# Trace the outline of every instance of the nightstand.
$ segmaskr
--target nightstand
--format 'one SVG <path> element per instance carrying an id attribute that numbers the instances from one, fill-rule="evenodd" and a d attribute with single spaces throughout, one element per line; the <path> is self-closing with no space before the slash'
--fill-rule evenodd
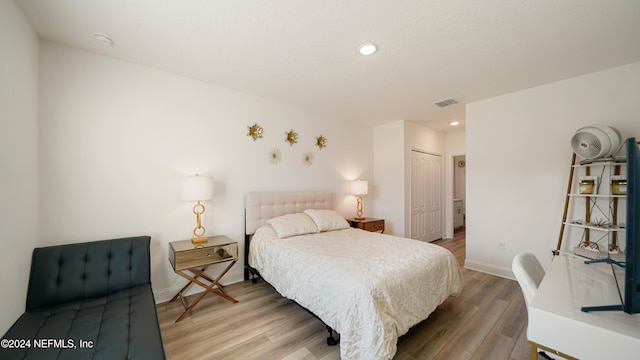
<path id="1" fill-rule="evenodd" d="M 208 243 L 194 244 L 189 240 L 177 241 L 169 243 L 169 260 L 176 274 L 188 280 L 188 283 L 169 301 L 172 302 L 179 298 L 184 306 L 185 310 L 175 322 L 181 321 L 202 299 L 208 292 L 219 296 L 233 303 L 238 303 L 235 299 L 226 294 L 223 285 L 219 283 L 220 280 L 238 260 L 238 243 L 225 236 L 208 237 Z M 193 284 L 199 285 L 205 289 L 193 303 L 188 306 L 183 296 L 184 292 Z M 206 270 L 210 265 L 229 262 L 226 268 L 214 279 L 205 274 Z"/>
<path id="2" fill-rule="evenodd" d="M 365 220 L 348 219 L 346 220 L 350 223 L 351 227 L 358 228 L 368 231 L 375 232 L 379 231 L 383 234 L 385 227 L 385 219 L 367 218 L 363 219 Z"/>

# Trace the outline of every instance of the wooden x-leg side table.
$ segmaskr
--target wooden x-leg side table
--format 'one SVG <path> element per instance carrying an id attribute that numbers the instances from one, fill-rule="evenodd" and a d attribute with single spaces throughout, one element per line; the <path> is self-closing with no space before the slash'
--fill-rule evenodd
<path id="1" fill-rule="evenodd" d="M 194 307 L 203 299 L 206 294 L 211 293 L 219 296 L 233 303 L 239 302 L 227 294 L 224 290 L 224 286 L 219 282 L 222 278 L 238 260 L 238 243 L 225 236 L 208 237 L 208 243 L 194 244 L 189 240 L 170 242 L 169 247 L 169 260 L 176 274 L 188 280 L 188 283 L 169 301 L 172 302 L 179 298 L 181 301 L 185 310 L 175 322 L 178 322 L 191 312 Z M 192 304 L 188 305 L 183 295 L 186 290 L 193 284 L 198 285 L 205 289 Z M 208 267 L 214 264 L 224 263 L 229 262 L 226 268 L 214 279 L 205 273 Z"/>

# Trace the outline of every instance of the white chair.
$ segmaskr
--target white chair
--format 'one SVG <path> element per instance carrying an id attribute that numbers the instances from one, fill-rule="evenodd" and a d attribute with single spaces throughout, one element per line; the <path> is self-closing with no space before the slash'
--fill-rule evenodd
<path id="1" fill-rule="evenodd" d="M 545 274 L 545 272 L 535 255 L 528 253 L 521 253 L 516 255 L 512 263 L 512 270 L 522 290 L 527 308 L 529 307 L 534 296 Z"/>
<path id="2" fill-rule="evenodd" d="M 520 253 L 514 257 L 512 264 L 512 270 L 522 290 L 527 308 L 527 312 L 541 282 L 545 274 L 545 272 L 540 263 L 534 255 L 530 253 Z M 538 349 L 543 349 L 559 355 L 564 356 L 569 359 L 573 359 L 571 357 L 561 354 L 554 350 L 533 342 L 529 341 L 531 348 L 531 358 L 534 359 L 539 355 L 546 359 L 554 359 L 542 351 L 538 352 Z"/>

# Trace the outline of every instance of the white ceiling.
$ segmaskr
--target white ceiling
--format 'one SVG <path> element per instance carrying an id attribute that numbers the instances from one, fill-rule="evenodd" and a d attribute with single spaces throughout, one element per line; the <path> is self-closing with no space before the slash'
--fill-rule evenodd
<path id="1" fill-rule="evenodd" d="M 16 0 L 40 38 L 95 52 L 286 103 L 339 118 L 377 124 L 403 119 L 413 121 L 443 132 L 464 131 L 464 104 L 539 85 L 633 62 L 640 61 L 640 0 L 630 0 L 270 0 Z M 379 45 L 379 52 L 367 58 L 357 52 L 358 45 L 370 41 Z M 94 31 L 106 34 L 116 42 L 112 47 L 105 47 L 91 38 Z M 446 108 L 436 107 L 434 102 L 453 96 L 460 103 Z M 455 129 L 447 124 L 454 119 L 463 122 Z"/>

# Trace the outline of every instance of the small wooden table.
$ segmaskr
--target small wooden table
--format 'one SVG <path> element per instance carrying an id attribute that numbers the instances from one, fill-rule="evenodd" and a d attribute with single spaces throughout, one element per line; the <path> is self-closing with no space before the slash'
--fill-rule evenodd
<path id="1" fill-rule="evenodd" d="M 218 282 L 231 268 L 238 260 L 238 243 L 225 236 L 208 237 L 208 243 L 194 244 L 189 240 L 177 241 L 169 243 L 169 260 L 176 274 L 188 280 L 188 282 L 169 302 L 173 302 L 179 297 L 185 309 L 185 310 L 175 322 L 181 321 L 204 297 L 208 292 L 219 296 L 233 303 L 239 302 L 224 292 L 224 286 Z M 200 295 L 192 304 L 188 306 L 184 298 L 183 294 L 192 284 L 196 284 L 205 289 Z M 224 262 L 229 262 L 228 266 L 214 279 L 205 274 L 206 269 L 213 264 L 223 263 Z M 207 284 L 199 279 L 206 280 L 209 284 Z"/>
<path id="2" fill-rule="evenodd" d="M 358 228 L 368 231 L 375 232 L 379 231 L 383 233 L 385 229 L 385 219 L 369 218 L 364 217 L 364 220 L 348 219 L 348 221 L 351 227 Z"/>

